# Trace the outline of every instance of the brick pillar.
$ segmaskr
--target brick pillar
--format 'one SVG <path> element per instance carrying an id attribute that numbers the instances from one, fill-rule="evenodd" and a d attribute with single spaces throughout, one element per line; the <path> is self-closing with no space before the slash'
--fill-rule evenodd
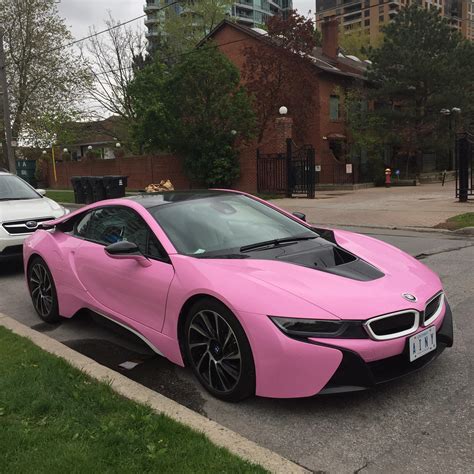
<path id="1" fill-rule="evenodd" d="M 286 144 L 287 139 L 291 139 L 292 137 L 293 119 L 290 117 L 283 116 L 285 117 L 278 117 L 275 121 L 275 129 L 276 139 L 275 148 L 277 153 L 285 153 L 287 145 Z"/>

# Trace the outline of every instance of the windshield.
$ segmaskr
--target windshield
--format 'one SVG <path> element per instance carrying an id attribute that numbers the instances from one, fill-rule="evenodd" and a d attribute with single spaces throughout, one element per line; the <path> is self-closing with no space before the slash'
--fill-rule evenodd
<path id="1" fill-rule="evenodd" d="M 35 199 L 42 198 L 39 194 L 25 182 L 21 179 L 16 176 L 12 175 L 2 175 L 0 178 L 0 201 L 13 200 Z"/>
<path id="2" fill-rule="evenodd" d="M 164 230 L 175 247 L 182 254 L 205 257 L 214 255 L 239 253 L 242 247 L 253 244 L 292 237 L 317 236 L 311 230 L 277 211 L 247 196 L 228 193 L 214 195 L 210 194 L 194 195 L 191 199 L 170 201 L 148 209 L 152 215 Z"/>

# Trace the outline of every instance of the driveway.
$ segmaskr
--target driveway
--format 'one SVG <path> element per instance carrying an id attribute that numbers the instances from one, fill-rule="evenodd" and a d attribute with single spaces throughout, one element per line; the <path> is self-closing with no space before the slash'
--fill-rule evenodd
<path id="1" fill-rule="evenodd" d="M 294 400 L 277 400 L 254 398 L 238 404 L 223 403 L 209 396 L 195 381 L 189 370 L 177 367 L 150 352 L 141 341 L 100 319 L 84 315 L 55 326 L 40 323 L 32 307 L 24 282 L 21 265 L 1 265 L 0 270 L 0 311 L 52 337 L 145 385 L 197 411 L 247 437 L 305 466 L 315 472 L 428 472 L 432 473 L 471 472 L 474 461 L 472 448 L 473 444 L 474 343 L 474 321 L 473 317 L 474 299 L 474 239 L 442 233 L 372 230 L 371 235 L 394 244 L 421 258 L 442 277 L 454 313 L 455 345 L 425 370 L 368 392 Z M 119 366 L 127 361 L 137 364 L 130 371 Z"/>
<path id="2" fill-rule="evenodd" d="M 474 202 L 466 203 L 459 203 L 455 198 L 455 182 L 447 182 L 444 187 L 439 183 L 416 186 L 384 188 L 371 188 L 354 191 L 347 191 L 317 192 L 314 200 L 302 198 L 294 199 L 276 199 L 273 203 L 291 212 L 300 211 L 306 214 L 308 222 L 317 222 L 318 224 L 356 226 L 361 224 L 378 227 L 432 227 L 455 215 L 467 212 L 474 212 Z"/>

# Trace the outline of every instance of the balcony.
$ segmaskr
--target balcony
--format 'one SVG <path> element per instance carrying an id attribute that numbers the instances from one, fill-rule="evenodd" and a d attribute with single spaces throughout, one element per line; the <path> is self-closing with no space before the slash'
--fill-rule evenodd
<path id="1" fill-rule="evenodd" d="M 145 37 L 148 38 L 156 38 L 161 34 L 156 30 L 149 30 L 145 32 Z"/>
<path id="2" fill-rule="evenodd" d="M 253 3 L 251 2 L 247 2 L 244 0 L 238 0 L 235 5 L 241 8 L 253 10 L 254 8 Z"/>
<path id="3" fill-rule="evenodd" d="M 159 22 L 159 18 L 157 17 L 150 17 L 146 18 L 144 23 L 145 23 L 146 26 L 150 26 L 158 23 Z"/>
<path id="4" fill-rule="evenodd" d="M 143 9 L 145 13 L 150 13 L 154 11 L 159 10 L 162 6 L 159 0 L 153 1 L 154 0 L 150 0 L 148 1 L 147 1 L 146 5 L 144 5 Z"/>
<path id="5" fill-rule="evenodd" d="M 253 24 L 254 22 L 253 16 L 245 16 L 241 14 L 238 13 L 236 16 L 237 16 L 238 23 L 239 22 L 250 24 Z"/>

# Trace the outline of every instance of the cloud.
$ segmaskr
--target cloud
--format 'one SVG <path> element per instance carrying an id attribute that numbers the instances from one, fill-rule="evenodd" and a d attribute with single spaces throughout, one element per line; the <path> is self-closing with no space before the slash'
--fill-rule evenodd
<path id="1" fill-rule="evenodd" d="M 61 16 L 65 19 L 66 23 L 70 28 L 75 38 L 79 38 L 88 34 L 90 27 L 95 25 L 97 29 L 101 29 L 108 15 L 108 11 L 111 11 L 113 18 L 120 20 L 127 20 L 143 14 L 143 7 L 146 1 L 136 0 L 62 0 L 58 7 Z M 137 23 L 142 22 L 144 20 L 137 20 Z"/>
<path id="2" fill-rule="evenodd" d="M 108 11 L 112 11 L 112 15 L 115 19 L 126 20 L 136 17 L 143 14 L 143 7 L 147 0 L 62 0 L 58 7 L 61 16 L 66 19 L 66 24 L 70 27 L 75 38 L 79 38 L 88 34 L 90 26 L 95 25 L 98 30 L 103 26 L 104 20 L 108 15 Z M 299 13 L 305 15 L 311 10 L 314 15 L 315 7 L 315 0 L 296 0 L 294 3 L 294 8 L 298 9 Z M 143 20 L 137 20 L 138 23 Z"/>

